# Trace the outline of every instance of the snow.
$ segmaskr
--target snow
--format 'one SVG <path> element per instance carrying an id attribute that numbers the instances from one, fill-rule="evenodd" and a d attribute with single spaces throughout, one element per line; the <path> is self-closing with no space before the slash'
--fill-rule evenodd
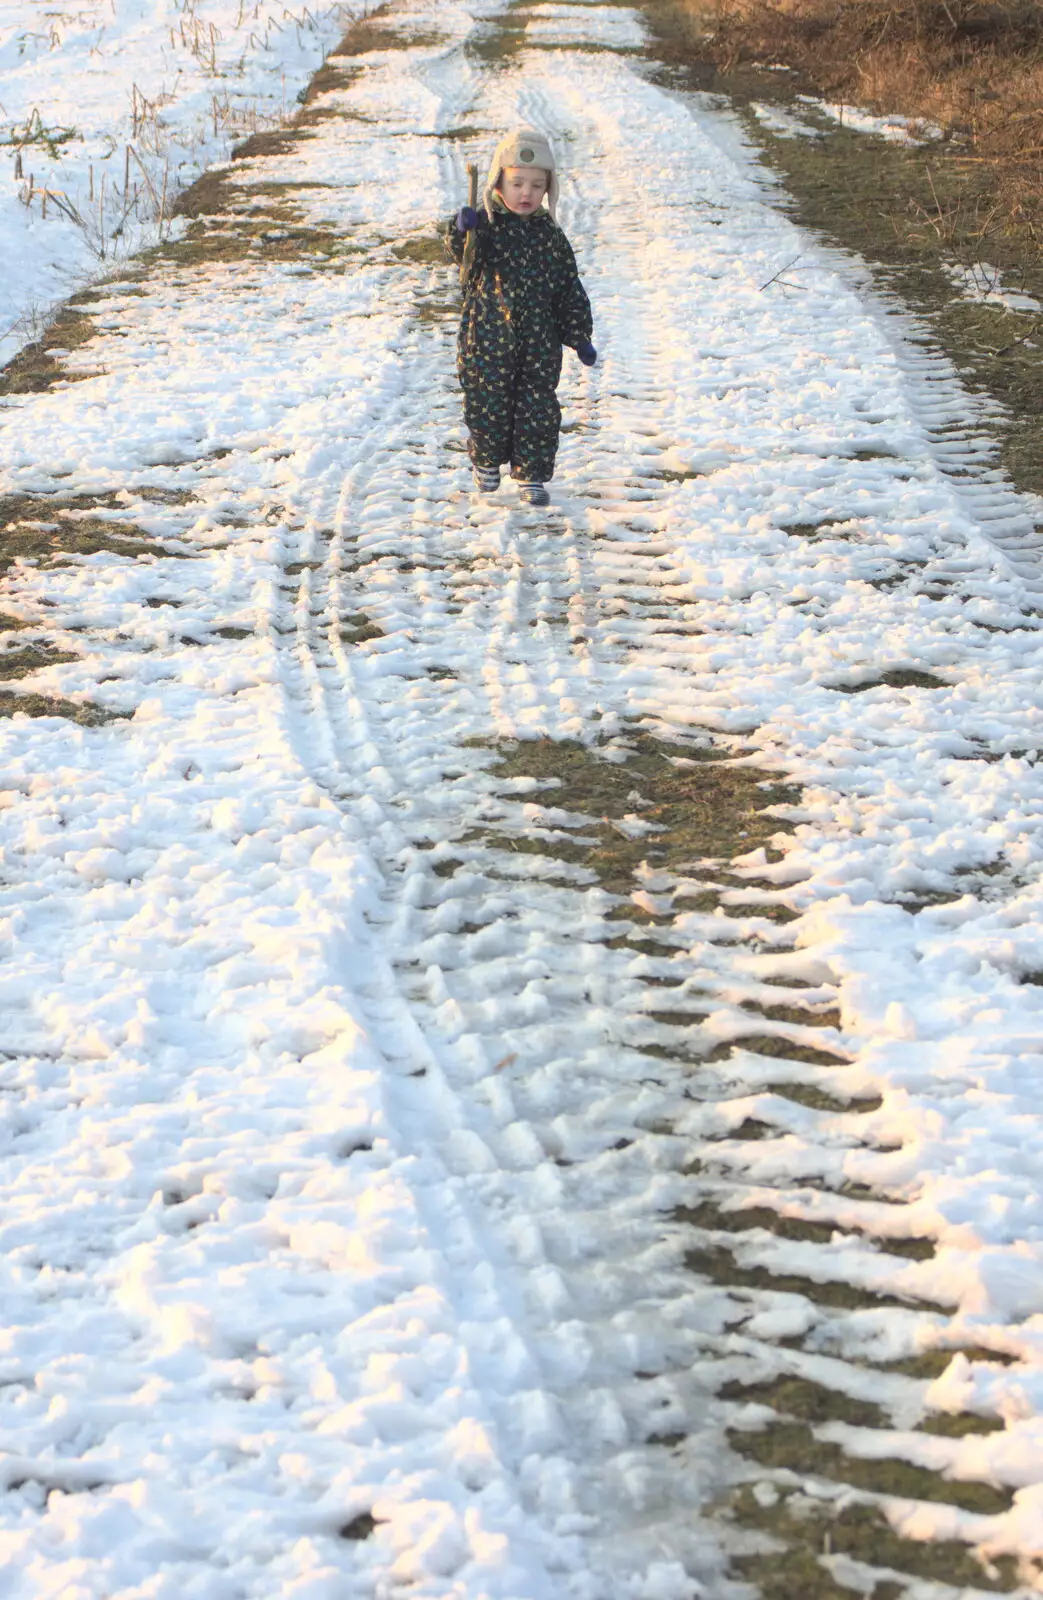
<path id="1" fill-rule="evenodd" d="M 624 8 L 538 6 L 525 25 L 537 47 L 488 66 L 472 47 L 496 24 L 491 2 L 402 0 L 385 19 L 401 48 L 374 51 L 293 153 L 237 163 L 236 180 L 263 205 L 276 183 L 355 255 L 158 264 L 99 290 L 96 338 L 67 358 L 73 381 L 0 404 L 0 491 L 110 497 L 94 514 L 144 530 L 156 553 L 14 564 L 3 581 L 4 649 L 46 639 L 77 655 L 10 684 L 125 714 L 102 728 L 22 715 L 4 719 L 0 814 L 0 1296 L 0 1592 L 6 1600 L 450 1596 L 455 1600 L 733 1600 L 718 1501 L 742 1470 L 724 1435 L 741 1411 L 715 1395 L 731 1372 L 794 1373 L 885 1405 L 890 1427 L 821 1426 L 820 1438 L 1013 1489 L 1013 1509 L 986 1520 L 947 1504 L 892 1502 L 916 1536 L 1041 1548 L 1043 1312 L 1038 1092 L 1043 1016 L 1039 501 L 1016 494 L 998 469 L 987 407 L 849 261 L 800 232 L 728 108 L 655 86 L 628 48 L 640 25 Z M 563 155 L 562 214 L 595 306 L 599 366 L 565 365 L 563 446 L 549 515 L 471 495 L 453 367 L 452 271 L 402 253 L 459 203 L 466 163 L 523 119 L 550 129 Z M 617 828 L 649 848 L 633 917 L 584 864 L 535 854 L 534 842 L 590 829 L 569 799 L 497 775 L 493 743 L 551 737 L 625 756 L 637 722 L 699 756 L 710 737 L 802 791 L 777 810 L 781 859 L 753 849 L 724 883 L 718 863 L 655 867 L 656 821 L 638 783 Z M 790 1290 L 728 1288 L 687 1268 L 686 1250 L 722 1236 L 671 1219 L 706 1198 L 832 1226 L 827 1246 L 754 1228 L 733 1236 L 737 1265 L 902 1300 L 839 1310 Z M 1006 1416 L 1005 1431 L 950 1439 L 916 1432 L 928 1385 L 864 1365 L 953 1349 L 930 1403 Z M 827 1046 L 846 1066 L 817 1065 L 750 1044 L 750 1003 L 762 1042 Z M 840 1012 L 826 1030 L 770 1014 L 778 998 Z M 935 1256 L 906 1259 L 887 1242 L 927 1236 Z M 768 279 L 799 257 L 801 294 Z M 693 910 L 693 893 L 721 883 L 717 909 Z M 880 679 L 913 667 L 929 685 Z M 381 633 L 352 640 L 360 614 Z"/>
<path id="2" fill-rule="evenodd" d="M 596 5 L 585 0 L 579 4 L 535 4 L 526 11 L 526 40 L 535 44 L 552 41 L 556 44 L 593 44 L 603 48 L 642 49 L 647 41 L 647 29 L 637 13 L 623 7 Z"/>
<path id="3" fill-rule="evenodd" d="M 960 292 L 961 298 L 974 303 L 988 304 L 1019 312 L 1038 313 L 1043 309 L 1037 299 L 1022 290 L 1006 287 L 1003 272 L 986 262 L 978 262 L 971 265 L 952 265 L 944 268 Z"/>
<path id="4" fill-rule="evenodd" d="M 896 113 L 877 115 L 847 103 L 831 102 L 815 96 L 798 95 L 796 100 L 855 131 L 873 134 L 889 142 L 915 146 L 942 137 L 942 129 L 935 124 L 918 118 L 909 118 Z"/>
<path id="5" fill-rule="evenodd" d="M 783 138 L 795 138 L 802 137 L 816 139 L 824 137 L 824 130 L 816 127 L 778 105 L 751 102 L 750 108 L 760 123 L 777 136 Z"/>
<path id="6" fill-rule="evenodd" d="M 285 120 L 300 90 L 338 36 L 348 11 L 340 4 L 295 9 L 279 0 L 167 0 L 151 6 L 132 0 L 79 0 L 70 10 L 42 9 L 41 0 L 0 0 L 0 243 L 5 265 L 0 284 L 0 365 L 41 330 L 52 304 L 169 231 L 160 214 L 207 165 L 226 158 L 236 140 Z M 23 177 L 16 177 L 15 160 L 20 153 Z"/>

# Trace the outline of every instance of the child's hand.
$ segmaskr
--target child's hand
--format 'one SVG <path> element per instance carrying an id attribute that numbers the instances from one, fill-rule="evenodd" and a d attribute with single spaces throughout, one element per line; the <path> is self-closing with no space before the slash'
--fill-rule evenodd
<path id="1" fill-rule="evenodd" d="M 455 224 L 458 232 L 463 233 L 476 229 L 479 221 L 479 215 L 478 211 L 469 206 L 462 206 L 457 214 Z"/>
<path id="2" fill-rule="evenodd" d="M 585 340 L 576 346 L 576 353 L 579 359 L 584 366 L 591 367 L 595 365 L 597 358 L 597 353 L 595 348 L 589 340 Z"/>

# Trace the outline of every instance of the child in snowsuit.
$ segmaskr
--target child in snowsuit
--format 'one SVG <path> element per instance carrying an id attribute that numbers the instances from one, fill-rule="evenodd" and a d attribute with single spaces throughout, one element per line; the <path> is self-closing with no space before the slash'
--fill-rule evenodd
<path id="1" fill-rule="evenodd" d="M 475 257 L 464 288 L 457 361 L 475 483 L 480 492 L 492 493 L 500 486 L 500 464 L 509 462 L 523 499 L 536 506 L 550 503 L 545 485 L 553 473 L 562 416 L 555 391 L 560 377 L 563 345 L 571 346 L 586 366 L 595 364 L 591 310 L 569 242 L 555 220 L 558 184 L 553 152 L 545 137 L 525 127 L 506 136 L 497 147 L 489 171 L 482 211 L 465 206 L 443 231 L 447 251 L 456 262 L 462 261 L 468 235 L 475 234 Z"/>

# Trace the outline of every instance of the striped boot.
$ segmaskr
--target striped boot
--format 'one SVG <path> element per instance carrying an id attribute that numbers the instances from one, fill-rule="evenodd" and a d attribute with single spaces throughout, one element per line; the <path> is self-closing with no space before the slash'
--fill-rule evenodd
<path id="1" fill-rule="evenodd" d="M 498 467 L 489 467 L 473 466 L 473 473 L 474 485 L 480 494 L 493 494 L 500 488 L 500 472 Z"/>
<path id="2" fill-rule="evenodd" d="M 523 481 L 518 484 L 520 498 L 527 504 L 538 507 L 544 507 L 550 505 L 550 496 L 543 483 L 535 481 Z"/>

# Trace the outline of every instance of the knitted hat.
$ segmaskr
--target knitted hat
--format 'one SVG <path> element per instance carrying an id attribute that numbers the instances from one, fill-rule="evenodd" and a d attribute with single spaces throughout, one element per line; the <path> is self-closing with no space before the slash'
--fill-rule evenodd
<path id="1" fill-rule="evenodd" d="M 551 217 L 555 218 L 559 188 L 554 153 L 547 138 L 533 129 L 525 127 L 512 131 L 501 140 L 493 156 L 484 192 L 484 203 L 487 214 L 492 218 L 494 196 L 503 171 L 507 167 L 530 166 L 545 169 L 548 175 L 547 204 Z"/>

